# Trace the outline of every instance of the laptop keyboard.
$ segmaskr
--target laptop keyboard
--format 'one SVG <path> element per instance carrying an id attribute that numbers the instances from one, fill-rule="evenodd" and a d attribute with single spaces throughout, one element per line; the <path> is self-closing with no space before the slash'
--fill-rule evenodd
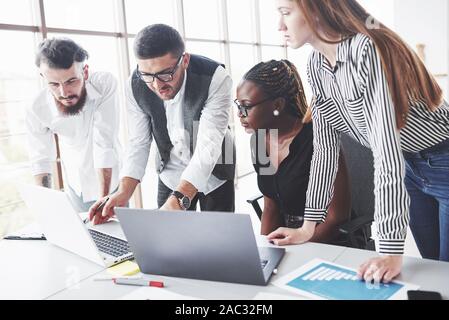
<path id="1" fill-rule="evenodd" d="M 263 270 L 268 263 L 268 260 L 260 260 L 262 268 Z"/>
<path id="2" fill-rule="evenodd" d="M 117 257 L 130 253 L 130 249 L 127 241 L 122 240 L 100 232 L 90 229 L 88 229 L 95 243 L 100 251 L 107 254 Z"/>

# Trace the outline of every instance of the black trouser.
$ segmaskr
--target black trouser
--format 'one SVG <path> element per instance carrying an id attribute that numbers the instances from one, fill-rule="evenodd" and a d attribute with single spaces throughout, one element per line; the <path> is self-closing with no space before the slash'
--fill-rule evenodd
<path id="1" fill-rule="evenodd" d="M 235 212 L 235 195 L 234 180 L 227 180 L 223 185 L 206 195 L 202 193 L 198 193 L 191 202 L 191 207 L 187 210 L 195 211 L 199 199 L 201 211 Z M 173 191 L 169 188 L 159 179 L 158 186 L 158 199 L 157 199 L 159 209 L 164 204 L 172 192 Z"/>

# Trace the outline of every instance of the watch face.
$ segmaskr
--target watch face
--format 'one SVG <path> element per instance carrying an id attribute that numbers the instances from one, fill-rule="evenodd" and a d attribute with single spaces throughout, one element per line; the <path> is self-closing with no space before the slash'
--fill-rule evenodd
<path id="1" fill-rule="evenodd" d="M 185 197 L 182 198 L 181 201 L 183 208 L 188 209 L 190 206 L 190 200 L 189 198 L 185 196 Z"/>

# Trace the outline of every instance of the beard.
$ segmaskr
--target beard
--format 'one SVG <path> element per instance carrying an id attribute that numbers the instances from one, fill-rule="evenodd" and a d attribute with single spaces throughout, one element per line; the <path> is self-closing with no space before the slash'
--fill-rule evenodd
<path id="1" fill-rule="evenodd" d="M 57 100 L 55 97 L 55 101 L 58 111 L 64 116 L 75 116 L 81 113 L 86 101 L 87 95 L 85 86 L 83 86 L 82 90 L 79 96 L 77 95 L 72 95 L 68 97 L 64 98 L 65 97 L 59 97 Z M 60 100 L 69 99 L 73 99 L 71 98 L 78 99 L 77 103 L 73 105 L 69 106 L 64 105 Z"/>

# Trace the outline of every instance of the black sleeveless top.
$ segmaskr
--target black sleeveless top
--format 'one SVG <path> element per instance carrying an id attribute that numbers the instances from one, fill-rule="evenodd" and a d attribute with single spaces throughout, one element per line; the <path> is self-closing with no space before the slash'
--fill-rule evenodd
<path id="1" fill-rule="evenodd" d="M 270 164 L 269 159 L 265 150 L 265 134 L 253 135 L 251 139 L 251 144 L 254 168 L 257 174 L 258 186 L 263 195 L 274 200 L 278 206 L 281 213 L 285 218 L 289 216 L 303 216 L 309 179 L 309 175 L 313 150 L 313 130 L 312 123 L 304 124 L 302 129 L 292 141 L 289 147 L 289 154 L 280 164 L 276 173 L 274 167 Z M 263 149 L 260 154 L 257 152 L 259 147 Z M 263 138 L 264 142 L 259 140 Z"/>

